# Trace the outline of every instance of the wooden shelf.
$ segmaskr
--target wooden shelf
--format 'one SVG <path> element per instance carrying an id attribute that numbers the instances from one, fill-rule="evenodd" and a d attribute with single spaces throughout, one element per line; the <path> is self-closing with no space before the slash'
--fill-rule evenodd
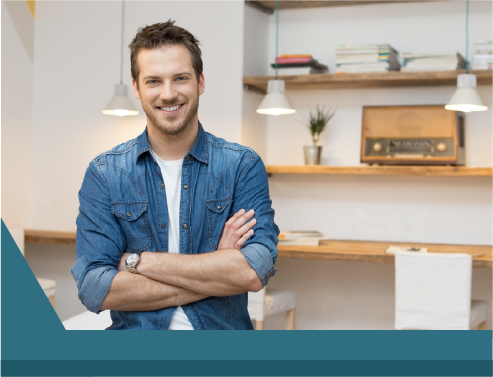
<path id="1" fill-rule="evenodd" d="M 331 260 L 357 261 L 379 263 L 393 263 L 394 259 L 394 255 L 386 254 L 385 251 L 389 245 L 406 246 L 427 247 L 429 252 L 446 253 L 467 253 L 473 255 L 473 267 L 481 267 L 492 268 L 492 246 L 460 245 L 386 242 L 360 241 L 335 240 L 321 240 L 319 246 L 278 245 L 279 257 L 284 258 L 318 259 Z M 25 230 L 25 243 L 33 243 L 75 245 L 76 232 L 65 232 L 34 230 Z"/>
<path id="2" fill-rule="evenodd" d="M 493 177 L 493 168 L 489 167 L 475 167 L 435 166 L 358 166 L 354 167 L 346 166 L 327 166 L 325 165 L 301 166 L 276 165 L 278 166 L 266 166 L 266 170 L 269 175 L 274 174 L 318 174 L 341 175 L 397 175 L 401 176 L 405 175 L 416 176 L 472 176 Z"/>
<path id="3" fill-rule="evenodd" d="M 351 6 L 357 6 L 373 4 L 393 3 L 418 2 L 422 2 L 427 0 L 418 1 L 416 0 L 384 1 L 369 0 L 367 1 L 341 0 L 327 1 L 297 1 L 292 0 L 288 1 L 280 1 L 279 8 L 282 9 L 294 9 L 311 8 L 328 7 Z M 276 1 L 264 1 L 246 0 L 245 3 L 253 5 L 266 10 L 272 14 L 276 8 Z"/>
<path id="4" fill-rule="evenodd" d="M 394 255 L 384 253 L 389 245 L 424 247 L 428 248 L 428 252 L 439 253 L 466 253 L 473 256 L 473 267 L 482 267 L 492 269 L 492 246 L 437 244 L 407 243 L 387 242 L 359 241 L 339 240 L 321 240 L 319 246 L 278 245 L 279 258 L 293 258 L 348 261 L 357 261 L 379 263 L 394 263 Z"/>
<path id="5" fill-rule="evenodd" d="M 46 230 L 25 230 L 25 242 L 28 243 L 58 244 L 71 245 L 75 245 L 76 236 L 76 232 L 44 231 Z"/>
<path id="6" fill-rule="evenodd" d="M 291 90 L 335 89 L 360 88 L 377 88 L 398 87 L 421 86 L 457 86 L 457 75 L 466 71 L 464 70 L 458 70 L 454 71 L 420 72 L 402 72 L 398 71 L 367 73 L 335 74 L 319 74 L 292 76 L 279 76 L 279 78 L 285 81 L 286 89 Z M 251 87 L 255 90 L 266 91 L 268 80 L 273 80 L 275 76 L 247 76 L 243 78 L 243 83 L 247 88 Z M 472 70 L 469 72 L 477 75 L 477 85 L 492 85 L 493 77 L 492 70 Z"/>

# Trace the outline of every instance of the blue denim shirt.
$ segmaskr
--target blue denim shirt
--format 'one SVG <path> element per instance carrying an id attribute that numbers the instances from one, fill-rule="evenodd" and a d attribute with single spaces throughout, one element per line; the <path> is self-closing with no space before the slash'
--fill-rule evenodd
<path id="1" fill-rule="evenodd" d="M 89 165 L 79 192 L 80 211 L 77 218 L 76 261 L 71 270 L 79 291 L 79 298 L 89 311 L 98 313 L 114 277 L 118 272 L 117 267 L 123 253 L 160 252 L 168 250 L 168 212 L 165 188 L 160 168 L 151 153 L 146 129 L 140 136 L 96 157 Z M 260 157 L 250 148 L 226 141 L 205 132 L 199 121 L 199 130 L 196 142 L 183 161 L 181 183 L 180 216 L 180 241 L 179 252 L 185 254 L 198 254 L 216 251 L 226 221 L 240 209 L 254 209 L 257 222 L 253 228 L 255 232 L 245 243 L 241 251 L 264 285 L 277 271 L 273 266 L 276 261 L 279 229 L 274 222 L 274 211 L 271 206 L 266 170 Z M 182 306 L 194 329 L 253 329 L 247 309 L 248 293 L 225 297 L 211 297 Z M 168 329 L 176 306 L 155 311 L 137 312 L 111 311 L 112 324 L 108 329 Z"/>

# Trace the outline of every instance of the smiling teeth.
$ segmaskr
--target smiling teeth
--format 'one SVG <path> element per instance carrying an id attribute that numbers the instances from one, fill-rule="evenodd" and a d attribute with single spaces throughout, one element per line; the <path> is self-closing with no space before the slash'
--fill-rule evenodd
<path id="1" fill-rule="evenodd" d="M 179 105 L 172 107 L 163 107 L 160 109 L 167 111 L 172 111 L 176 110 L 181 106 Z"/>

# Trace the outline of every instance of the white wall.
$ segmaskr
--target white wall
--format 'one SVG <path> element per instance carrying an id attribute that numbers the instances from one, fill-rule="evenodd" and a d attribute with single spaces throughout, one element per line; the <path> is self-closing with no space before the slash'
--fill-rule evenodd
<path id="1" fill-rule="evenodd" d="M 75 231 L 75 220 L 78 213 L 78 192 L 87 166 L 96 155 L 140 134 L 146 125 L 143 113 L 136 117 L 123 118 L 104 116 L 101 112 L 113 95 L 113 86 L 119 82 L 120 54 L 121 2 L 112 1 L 104 2 L 42 1 L 36 3 L 33 119 L 31 137 L 31 187 L 25 196 L 30 199 L 29 212 L 29 222 L 26 227 L 35 229 Z M 241 142 L 242 104 L 243 18 L 244 6 L 242 2 L 152 2 L 126 2 L 124 76 L 123 80 L 130 88 L 131 82 L 128 45 L 139 27 L 171 19 L 197 36 L 202 46 L 206 92 L 200 98 L 199 118 L 207 131 L 234 142 Z M 83 310 L 76 296 L 75 284 L 68 269 L 75 263 L 75 247 L 26 244 L 26 258 L 37 275 L 57 280 L 58 285 L 56 305 L 57 312 L 62 320 Z M 18 185 L 4 182 L 4 186 L 18 191 Z M 9 209 L 10 202 L 4 201 L 4 211 Z M 137 107 L 141 110 L 140 101 L 133 99 Z"/>
<path id="2" fill-rule="evenodd" d="M 268 75 L 268 53 L 269 15 L 261 12 L 249 6 L 245 6 L 244 21 L 243 50 L 243 75 Z M 253 148 L 265 162 L 267 158 L 267 126 L 268 118 L 255 112 L 260 104 L 264 96 L 255 92 L 244 90 L 243 95 L 242 144 Z"/>
<path id="3" fill-rule="evenodd" d="M 376 240 L 468 244 L 492 244 L 492 189 L 491 178 L 368 176 L 299 176 L 278 174 L 270 177 L 270 187 L 277 224 L 284 230 L 319 230 L 332 239 Z M 459 52 L 465 56 L 465 3 L 427 3 L 389 4 L 295 10 L 281 10 L 279 54 L 309 53 L 335 71 L 335 45 L 389 43 L 400 52 Z M 393 329 L 394 291 L 394 265 L 349 262 L 278 259 L 278 276 L 272 279 L 271 287 L 295 290 L 298 296 L 297 328 L 305 329 Z M 299 113 L 291 116 L 268 117 L 267 165 L 304 165 L 302 146 L 311 144 L 311 136 L 299 121 L 307 114 L 302 110 L 313 109 L 318 104 L 338 109 L 320 143 L 324 149 L 321 164 L 355 166 L 360 164 L 362 106 L 370 105 L 445 104 L 455 89 L 450 86 L 401 88 L 287 91 L 288 97 Z M 489 110 L 485 112 L 466 114 L 466 157 L 468 166 L 492 166 L 492 99 L 491 86 L 481 86 L 479 91 Z M 470 3 L 469 56 L 471 60 L 475 41 L 492 39 L 492 6 L 490 1 Z M 487 300 L 491 304 L 491 270 L 475 268 L 473 282 L 473 298 Z M 269 18 L 269 62 L 273 62 L 275 55 L 275 14 Z M 280 316 L 267 320 L 265 328 L 283 328 L 284 321 Z M 264 74 L 259 68 L 255 75 Z"/>
<path id="4" fill-rule="evenodd" d="M 2 14 L 2 73 L 2 110 L 1 115 L 2 131 L 2 202 L 3 206 L 2 219 L 9 228 L 26 228 L 28 224 L 30 198 L 31 176 L 30 166 L 31 160 L 30 138 L 31 134 L 32 102 L 33 70 L 32 51 L 34 37 L 33 30 L 33 19 L 25 2 L 2 2 L 1 8 Z"/>

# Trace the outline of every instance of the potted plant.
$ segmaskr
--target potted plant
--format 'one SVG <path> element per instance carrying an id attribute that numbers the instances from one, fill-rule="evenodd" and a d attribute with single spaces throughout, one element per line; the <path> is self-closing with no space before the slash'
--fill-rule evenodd
<path id="1" fill-rule="evenodd" d="M 317 146 L 320 136 L 335 113 L 335 110 L 325 110 L 325 108 L 319 109 L 318 104 L 315 111 L 310 111 L 309 114 L 308 122 L 305 124 L 311 133 L 313 142 L 313 146 L 304 146 L 305 165 L 319 165 L 322 151 L 322 146 Z"/>

